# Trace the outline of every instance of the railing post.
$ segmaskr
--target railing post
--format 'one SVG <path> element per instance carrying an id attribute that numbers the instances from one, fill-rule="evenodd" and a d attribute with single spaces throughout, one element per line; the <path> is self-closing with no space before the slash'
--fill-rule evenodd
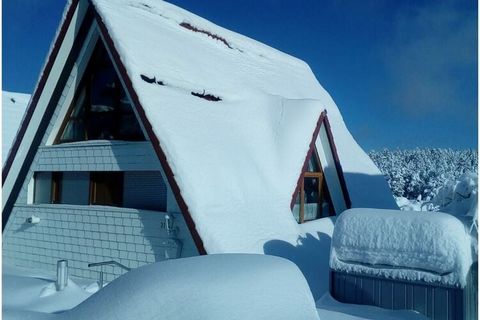
<path id="1" fill-rule="evenodd" d="M 102 268 L 99 275 L 99 289 L 102 289 L 104 284 L 103 273 L 103 266 Z"/>
<path id="2" fill-rule="evenodd" d="M 68 261 L 66 260 L 58 260 L 57 263 L 57 274 L 56 287 L 57 291 L 61 291 L 65 289 L 65 288 L 68 284 Z"/>

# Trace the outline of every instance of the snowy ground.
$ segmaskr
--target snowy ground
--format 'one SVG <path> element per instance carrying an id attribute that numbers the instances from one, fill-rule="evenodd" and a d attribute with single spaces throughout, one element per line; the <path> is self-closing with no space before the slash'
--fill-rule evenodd
<path id="1" fill-rule="evenodd" d="M 46 274 L 44 272 L 33 270 L 26 270 L 6 265 L 3 265 L 2 283 L 3 297 L 3 309 L 21 310 L 32 311 L 47 313 L 55 313 L 71 309 L 86 299 L 98 290 L 98 284 L 93 282 L 82 280 L 69 281 L 68 285 L 64 291 L 57 292 L 55 288 L 55 276 Z"/>

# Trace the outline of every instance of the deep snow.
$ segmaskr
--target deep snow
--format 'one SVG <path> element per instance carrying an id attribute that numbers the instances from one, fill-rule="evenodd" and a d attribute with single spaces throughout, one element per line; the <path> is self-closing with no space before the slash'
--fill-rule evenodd
<path id="1" fill-rule="evenodd" d="M 22 320 L 103 319 L 107 320 L 144 319 L 289 319 L 354 320 L 363 320 L 426 319 L 414 312 L 400 310 L 392 311 L 370 306 L 352 305 L 337 302 L 327 293 L 314 305 L 310 291 L 304 278 L 295 265 L 283 259 L 261 255 L 211 255 L 199 257 L 171 260 L 150 265 L 136 269 L 115 280 L 98 293 L 91 295 L 97 287 L 91 284 L 76 285 L 72 280 L 64 292 L 55 292 L 53 278 L 30 270 L 18 270 L 4 265 L 3 302 L 3 320 Z"/>
<path id="2" fill-rule="evenodd" d="M 7 310 L 5 319 L 25 319 L 29 314 L 34 319 L 94 319 L 98 320 L 129 319 L 176 319 L 288 319 L 317 320 L 318 316 L 314 301 L 306 281 L 296 265 L 287 260 L 265 255 L 242 255 L 211 255 L 165 261 L 144 266 L 133 270 L 118 278 L 74 308 L 66 312 L 53 315 L 43 315 L 39 313 L 29 313 L 19 310 Z"/>

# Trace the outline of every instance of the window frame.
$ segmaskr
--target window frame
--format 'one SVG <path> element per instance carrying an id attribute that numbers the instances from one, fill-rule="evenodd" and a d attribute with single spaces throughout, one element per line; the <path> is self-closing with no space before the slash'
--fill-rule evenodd
<path id="1" fill-rule="evenodd" d="M 299 206 L 299 219 L 298 223 L 301 224 L 309 221 L 313 221 L 321 218 L 322 217 L 313 219 L 305 220 L 305 178 L 318 178 L 318 197 L 317 204 L 322 211 L 322 204 L 326 193 L 328 194 L 329 191 L 325 179 L 325 177 L 317 151 L 315 147 L 309 160 L 313 159 L 315 161 L 319 171 L 309 171 L 307 166 L 307 171 L 303 172 L 301 176 L 301 180 L 297 197 L 300 197 Z M 327 201 L 330 208 L 329 216 L 335 215 L 335 211 L 331 202 L 332 202 L 329 197 Z"/>

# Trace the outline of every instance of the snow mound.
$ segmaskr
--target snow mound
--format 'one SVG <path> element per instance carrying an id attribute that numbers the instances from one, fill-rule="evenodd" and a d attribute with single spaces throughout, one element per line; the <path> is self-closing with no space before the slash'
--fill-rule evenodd
<path id="1" fill-rule="evenodd" d="M 439 212 L 427 212 L 423 213 L 393 210 L 365 209 L 351 209 L 344 212 L 337 220 L 332 239 L 332 249 L 330 263 L 332 269 L 339 271 L 359 273 L 398 279 L 417 281 L 436 282 L 454 286 L 465 286 L 467 275 L 472 264 L 472 253 L 470 243 L 471 239 L 468 231 L 464 224 L 454 216 Z"/>
<path id="2" fill-rule="evenodd" d="M 222 254 L 172 260 L 148 265 L 133 270 L 118 278 L 73 309 L 50 318 L 55 320 L 66 319 L 72 320 L 89 319 L 103 320 L 124 319 L 149 319 L 153 320 L 186 319 L 286 319 L 300 319 L 305 320 L 318 318 L 313 298 L 304 277 L 295 265 L 287 260 L 271 256 L 259 255 L 234 254 L 228 255 Z M 12 320 L 15 313 L 11 310 Z"/>
<path id="3" fill-rule="evenodd" d="M 3 91 L 2 94 L 2 164 L 4 164 L 12 145 L 17 132 L 19 128 L 26 110 L 30 98 L 29 94 L 18 93 Z"/>

